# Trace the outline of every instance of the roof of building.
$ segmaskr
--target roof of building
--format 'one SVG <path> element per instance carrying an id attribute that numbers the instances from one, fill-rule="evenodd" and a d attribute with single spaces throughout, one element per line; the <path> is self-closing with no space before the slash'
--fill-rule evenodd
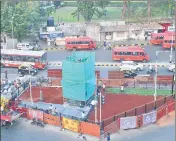
<path id="1" fill-rule="evenodd" d="M 1 54 L 14 55 L 29 56 L 40 57 L 45 53 L 47 52 L 45 51 L 31 51 L 23 50 L 19 50 L 13 49 L 15 50 L 11 49 L 1 49 Z"/>
<path id="2" fill-rule="evenodd" d="M 127 31 L 128 31 L 128 27 L 126 26 L 101 26 L 101 31 L 99 32 L 113 32 L 124 31 L 122 32 Z"/>
<path id="3" fill-rule="evenodd" d="M 138 51 L 143 51 L 144 49 L 139 46 L 130 46 L 126 47 L 117 47 L 113 48 L 113 51 L 135 51 L 133 50 Z"/>

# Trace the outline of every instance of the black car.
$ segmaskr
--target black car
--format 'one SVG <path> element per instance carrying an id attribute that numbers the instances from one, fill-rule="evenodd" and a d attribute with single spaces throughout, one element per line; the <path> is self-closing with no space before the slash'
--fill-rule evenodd
<path id="1" fill-rule="evenodd" d="M 38 70 L 35 68 L 31 66 L 21 65 L 20 67 L 19 65 L 18 72 L 19 74 L 24 75 L 29 75 L 30 74 L 34 76 L 35 75 L 38 73 Z M 30 73 L 29 71 L 30 68 Z"/>
<path id="2" fill-rule="evenodd" d="M 138 72 L 136 71 L 125 71 L 124 73 L 124 77 L 127 78 L 133 78 L 138 75 Z"/>

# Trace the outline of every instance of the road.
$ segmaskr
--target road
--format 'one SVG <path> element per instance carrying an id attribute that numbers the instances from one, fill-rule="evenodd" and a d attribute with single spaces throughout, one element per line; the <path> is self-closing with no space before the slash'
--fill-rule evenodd
<path id="1" fill-rule="evenodd" d="M 119 137 L 117 134 L 113 135 L 112 136 L 112 141 L 175 141 L 175 125 L 173 122 L 173 124 L 165 126 L 166 127 L 159 127 L 155 125 L 152 125 L 148 127 L 141 130 L 131 130 L 127 132 L 120 133 Z"/>
<path id="2" fill-rule="evenodd" d="M 76 138 L 79 136 L 73 132 L 68 131 L 64 132 L 60 131 L 60 127 L 56 127 L 48 125 L 45 125 L 47 126 L 43 128 L 30 125 L 30 121 L 26 121 L 25 119 L 21 119 L 18 123 L 12 126 L 7 129 L 3 128 L 1 128 L 1 140 L 4 141 L 80 141 L 80 139 Z"/>
<path id="3" fill-rule="evenodd" d="M 7 129 L 3 128 L 1 128 L 1 140 L 4 141 L 54 141 L 79 141 L 83 140 L 82 137 L 78 139 L 78 134 L 67 130 L 63 131 L 60 131 L 60 127 L 56 127 L 49 125 L 47 125 L 43 128 L 38 127 L 30 125 L 30 121 L 26 121 L 25 119 L 21 119 L 18 123 L 12 126 Z M 120 131 L 120 134 L 117 133 L 111 136 L 111 140 L 114 141 L 174 141 L 175 139 L 175 132 L 174 134 L 175 129 L 174 122 L 173 124 L 162 127 L 160 127 L 156 125 L 152 125 L 142 128 L 142 130 L 137 129 L 126 131 Z M 98 139 L 94 137 L 85 135 L 87 139 L 87 141 L 98 141 Z"/>
<path id="4" fill-rule="evenodd" d="M 12 68 L 1 68 L 1 78 L 5 78 L 5 71 L 6 69 L 8 73 L 8 77 L 10 80 L 14 80 L 17 77 L 19 76 L 17 70 L 18 69 Z M 108 71 L 120 70 L 119 69 L 118 67 L 95 67 L 97 68 L 95 69 L 100 71 L 100 77 L 103 78 L 108 78 Z M 161 67 L 162 68 L 158 68 L 158 74 L 161 75 L 171 75 L 174 73 L 169 71 L 168 72 L 167 68 Z M 47 70 L 43 70 L 39 72 L 37 76 L 47 76 Z M 148 67 L 144 67 L 144 70 L 139 72 L 139 75 L 146 75 L 147 73 L 147 71 Z M 56 68 L 61 68 L 59 67 L 53 67 Z"/>
<path id="5" fill-rule="evenodd" d="M 163 47 L 157 46 L 153 46 L 149 45 L 145 47 L 145 50 L 150 57 L 152 59 L 148 62 L 155 62 L 156 58 L 156 51 L 169 51 L 167 52 L 160 52 L 158 55 L 158 62 L 169 62 L 169 60 L 170 50 L 165 50 L 161 48 Z M 61 61 L 65 59 L 66 57 L 71 55 L 72 51 L 62 50 L 58 50 L 60 51 L 48 51 L 47 54 L 47 60 L 50 61 Z M 112 60 L 112 51 L 105 50 L 102 48 L 100 48 L 95 51 L 95 61 L 98 62 L 116 62 Z M 175 61 L 175 51 L 173 51 L 173 55 L 172 60 Z"/>

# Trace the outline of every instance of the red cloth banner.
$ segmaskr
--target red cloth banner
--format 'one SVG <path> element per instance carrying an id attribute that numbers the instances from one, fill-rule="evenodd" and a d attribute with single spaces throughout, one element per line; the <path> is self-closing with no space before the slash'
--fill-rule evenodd
<path id="1" fill-rule="evenodd" d="M 36 110 L 32 109 L 29 109 L 28 112 L 28 116 L 26 116 L 30 119 L 36 118 L 38 120 L 43 121 L 43 111 Z"/>
<path id="2" fill-rule="evenodd" d="M 130 129 L 137 128 L 138 127 L 137 122 L 137 116 L 134 116 L 130 117 L 120 118 L 120 129 Z"/>
<path id="3" fill-rule="evenodd" d="M 157 116 L 156 111 L 152 111 L 152 112 L 144 114 L 143 115 L 143 126 L 153 123 L 157 122 L 156 121 L 156 117 L 157 119 L 156 114 Z"/>

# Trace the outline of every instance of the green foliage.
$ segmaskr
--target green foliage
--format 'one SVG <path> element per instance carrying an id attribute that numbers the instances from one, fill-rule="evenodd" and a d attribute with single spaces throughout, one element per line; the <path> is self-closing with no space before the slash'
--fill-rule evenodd
<path id="1" fill-rule="evenodd" d="M 36 9 L 38 9 L 39 5 L 39 3 L 38 2 L 34 2 L 28 1 L 30 2 L 21 1 L 17 2 L 9 1 L 4 1 L 1 3 L 3 8 L 1 10 L 1 32 L 5 32 L 6 34 L 11 35 L 12 31 L 12 27 L 13 27 L 14 37 L 21 41 L 21 37 L 30 33 L 29 27 L 31 27 L 31 26 L 36 28 L 39 26 L 40 20 L 40 15 Z"/>
<path id="2" fill-rule="evenodd" d="M 15 2 L 16 1 L 9 1 L 3 0 L 1 3 L 1 32 L 4 32 L 10 36 L 12 35 L 12 28 L 13 26 L 14 37 L 21 41 L 22 36 L 24 36 L 29 34 L 33 34 L 36 32 L 34 31 L 39 31 L 39 28 L 42 22 L 46 21 L 47 17 L 55 10 L 55 7 L 53 6 L 44 7 L 40 7 L 40 2 L 38 1 L 27 1 L 23 0 Z"/>
<path id="3" fill-rule="evenodd" d="M 108 0 L 98 0 L 96 3 L 98 7 L 101 7 L 99 8 L 105 9 L 110 3 L 110 1 Z"/>
<path id="4" fill-rule="evenodd" d="M 81 14 L 85 21 L 91 21 L 94 15 L 96 15 L 96 16 L 101 18 L 104 14 L 105 10 L 105 8 L 109 3 L 109 1 L 108 0 L 104 0 L 90 1 L 80 1 L 82 0 L 78 1 L 77 6 L 77 10 L 73 13 L 72 14 L 73 17 L 75 17 L 79 14 Z"/>
<path id="5" fill-rule="evenodd" d="M 53 4 L 54 4 L 56 8 L 61 5 L 61 1 L 54 1 Z"/>

